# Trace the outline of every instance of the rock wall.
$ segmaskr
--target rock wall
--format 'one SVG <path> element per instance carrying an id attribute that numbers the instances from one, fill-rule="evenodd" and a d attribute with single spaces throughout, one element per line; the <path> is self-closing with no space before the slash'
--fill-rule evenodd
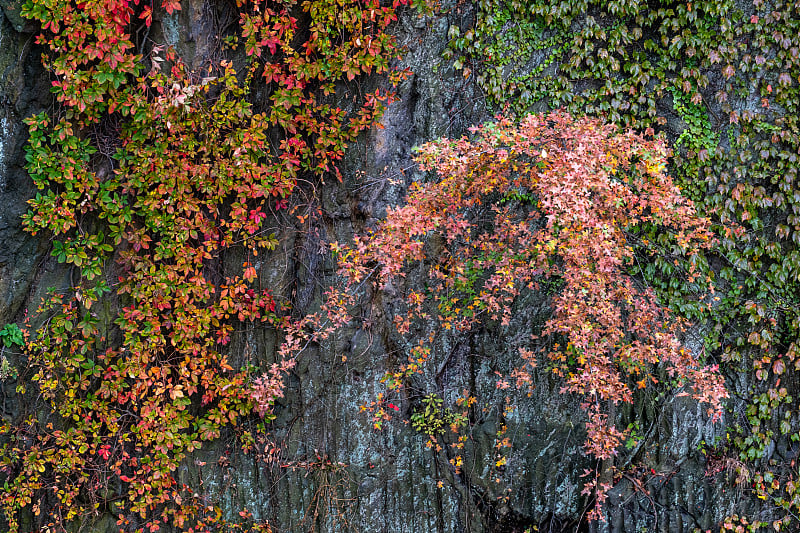
<path id="1" fill-rule="evenodd" d="M 0 127 L 0 193 L 3 207 L 0 211 L 0 286 L 0 321 L 7 323 L 16 317 L 27 297 L 46 243 L 22 233 L 20 216 L 26 211 L 26 200 L 33 195 L 33 185 L 24 170 L 24 156 L 23 147 L 27 137 L 26 126 L 21 122 L 24 118 L 50 104 L 47 92 L 47 77 L 39 63 L 39 54 L 34 46 L 32 34 L 18 32 L 12 24 L 13 12 L 10 7 L 5 10 L 12 13 L 11 17 L 4 16 L 0 21 Z"/>
<path id="2" fill-rule="evenodd" d="M 178 476 L 232 515 L 245 506 L 258 518 L 270 520 L 276 531 L 449 532 L 515 532 L 538 525 L 539 531 L 683 532 L 713 528 L 726 514 L 743 511 L 736 492 L 725 479 L 707 477 L 699 445 L 725 433 L 725 420 L 713 426 L 696 403 L 682 398 L 658 398 L 643 393 L 622 417 L 638 420 L 641 442 L 624 451 L 617 463 L 624 471 L 610 495 L 608 523 L 586 525 L 582 520 L 588 502 L 580 495 L 583 471 L 594 464 L 583 454 L 583 417 L 576 400 L 559 393 L 560 384 L 542 372 L 531 395 L 516 397 L 517 409 L 508 411 L 505 393 L 495 388 L 496 373 L 509 370 L 519 342 L 548 314 L 543 296 L 531 295 L 520 305 L 511 325 L 486 327 L 465 338 L 440 335 L 433 350 L 437 375 L 419 381 L 398 407 L 407 419 L 426 394 L 436 393 L 450 405 L 464 389 L 479 399 L 470 416 L 464 468 L 457 472 L 450 463 L 452 450 L 427 448 L 425 436 L 398 421 L 377 432 L 360 406 L 369 405 L 383 389 L 381 376 L 406 354 L 404 341 L 391 332 L 392 294 L 364 294 L 359 319 L 324 343 L 307 349 L 288 379 L 288 394 L 276 410 L 278 417 L 269 429 L 273 450 L 267 440 L 257 442 L 255 452 L 242 454 L 229 434 L 199 452 L 178 471 Z M 400 87 L 397 101 L 388 108 L 378 128 L 348 150 L 343 183 L 328 183 L 313 190 L 323 215 L 282 230 L 281 249 L 258 265 L 262 280 L 284 293 L 300 314 L 320 306 L 322 290 L 333 278 L 333 260 L 321 243 L 346 240 L 374 224 L 389 206 L 399 203 L 411 182 L 424 178 L 411 163 L 413 146 L 441 136 L 456 136 L 490 116 L 484 95 L 474 81 L 442 58 L 450 27 L 476 17 L 474 8 L 459 2 L 448 13 L 421 17 L 407 10 L 394 29 L 407 51 L 400 65 L 414 72 Z M 21 230 L 20 218 L 35 191 L 24 170 L 25 117 L 50 106 L 48 74 L 42 70 L 32 27 L 19 17 L 19 2 L 4 0 L 0 26 L 0 324 L 20 320 L 50 286 L 66 286 L 70 275 L 49 260 L 47 235 L 32 237 Z M 193 0 L 177 15 L 157 20 L 151 35 L 155 42 L 175 45 L 189 64 L 198 69 L 213 59 L 217 14 L 204 0 Z M 253 326 L 237 335 L 232 350 L 232 363 L 273 361 L 277 340 L 274 330 Z M 19 410 L 12 381 L 4 383 L 3 414 L 12 419 Z M 106 515 L 85 531 L 103 533 L 118 528 Z M 504 434 L 513 437 L 513 452 L 495 446 Z M 506 466 L 497 466 L 502 454 L 509 455 Z M 16 355 L 13 364 L 26 364 Z"/>

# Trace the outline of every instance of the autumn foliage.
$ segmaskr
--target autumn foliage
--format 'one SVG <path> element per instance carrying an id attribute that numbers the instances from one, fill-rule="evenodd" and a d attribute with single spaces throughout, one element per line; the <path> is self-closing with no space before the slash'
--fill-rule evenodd
<path id="1" fill-rule="evenodd" d="M 272 402 L 283 394 L 281 374 L 293 366 L 296 353 L 347 321 L 360 283 L 404 287 L 403 276 L 413 268 L 425 268 L 429 283 L 405 291 L 405 309 L 393 317 L 398 333 L 409 334 L 414 321 L 431 321 L 441 330 L 466 333 L 480 324 L 510 325 L 521 293 L 555 288 L 551 316 L 519 350 L 519 365 L 498 387 L 529 387 L 533 369 L 541 364 L 563 381 L 563 391 L 579 396 L 587 413 L 587 451 L 600 460 L 613 457 L 624 435 L 610 414 L 613 404 L 632 401 L 633 391 L 654 382 L 659 365 L 717 414 L 725 394 L 720 376 L 679 345 L 680 324 L 639 281 L 627 275 L 636 245 L 650 246 L 637 230 L 657 228 L 674 236 L 666 257 L 690 257 L 711 240 L 707 225 L 664 173 L 666 151 L 661 144 L 592 120 L 577 120 L 560 113 L 525 118 L 519 125 L 503 119 L 476 129 L 472 140 L 442 140 L 422 146 L 417 157 L 422 170 L 436 170 L 439 178 L 412 188 L 405 206 L 390 210 L 379 227 L 350 246 L 335 246 L 348 285 L 331 291 L 321 313 L 289 321 L 279 295 L 260 281 L 257 258 L 278 246 L 269 226 L 302 182 L 336 176 L 346 148 L 378 118 L 390 95 L 378 89 L 354 98 L 347 111 L 336 103 L 341 85 L 362 75 L 388 73 L 398 45 L 387 30 L 405 0 L 236 1 L 231 7 L 237 29 L 217 42 L 216 58 L 200 72 L 190 70 L 173 49 L 140 41 L 138 35 L 162 14 L 181 10 L 179 1 L 166 0 L 159 5 L 112 0 L 60 1 L 25 0 L 23 14 L 42 24 L 40 37 L 59 110 L 30 117 L 26 167 L 39 191 L 23 221 L 28 231 L 53 236 L 52 257 L 73 271 L 73 285 L 47 300 L 23 347 L 30 363 L 23 376 L 40 402 L 21 420 L 3 426 L 0 468 L 8 479 L 0 491 L 0 507 L 11 531 L 23 529 L 30 514 L 40 529 L 64 531 L 110 513 L 124 530 L 270 531 L 242 509 L 242 522 L 228 523 L 175 473 L 195 451 L 226 433 L 236 433 L 245 449 L 254 439 L 244 420 L 270 421 Z M 237 331 L 253 327 L 278 329 L 285 341 L 276 364 L 231 363 L 227 354 Z M 387 376 L 394 389 L 427 366 L 431 347 L 416 338 L 410 361 Z M 443 422 L 417 417 L 416 426 L 436 434 Z M 374 417 L 384 421 L 397 405 L 378 402 Z M 464 416 L 447 416 L 454 428 L 467 422 Z M 442 402 L 429 398 L 431 412 Z"/>
<path id="2" fill-rule="evenodd" d="M 261 428 L 272 419 L 272 402 L 283 394 L 282 375 L 295 363 L 288 358 L 271 364 L 248 357 L 238 363 L 229 359 L 230 342 L 243 328 L 281 328 L 282 298 L 260 282 L 256 257 L 275 249 L 274 221 L 299 183 L 340 176 L 337 166 L 348 144 L 372 125 L 391 96 L 383 89 L 348 97 L 345 111 L 334 96 L 344 82 L 365 74 L 387 74 L 400 49 L 387 30 L 406 1 L 316 0 L 240 1 L 216 6 L 234 20 L 226 35 L 216 35 L 212 57 L 200 72 L 189 68 L 174 49 L 145 40 L 151 23 L 182 8 L 177 0 L 154 3 L 111 0 L 25 0 L 21 12 L 43 26 L 37 41 L 46 51 L 43 59 L 53 76 L 52 89 L 59 108 L 28 118 L 27 170 L 39 191 L 23 219 L 27 231 L 51 236 L 53 259 L 72 270 L 72 286 L 55 292 L 36 315 L 41 327 L 30 329 L 24 349 L 30 365 L 22 374 L 36 399 L 25 418 L 1 427 L 0 469 L 6 480 L 0 491 L 0 507 L 10 531 L 24 530 L 31 514 L 38 530 L 71 531 L 109 513 L 124 530 L 270 531 L 242 509 L 240 522 L 226 524 L 219 509 L 203 502 L 204 495 L 179 480 L 175 471 L 193 452 L 234 428 L 246 452 L 255 438 L 242 425 L 248 418 Z"/>
<path id="3" fill-rule="evenodd" d="M 427 290 L 406 287 L 406 310 L 393 317 L 399 333 L 408 334 L 413 321 L 435 321 L 441 329 L 468 332 L 479 324 L 493 323 L 502 327 L 511 324 L 515 303 L 522 292 L 558 287 L 551 301 L 552 314 L 540 331 L 532 331 L 529 347 L 519 347 L 519 364 L 510 377 L 497 383 L 500 388 L 531 386 L 531 370 L 541 364 L 563 380 L 562 392 L 578 395 L 587 414 L 585 450 L 598 459 L 614 457 L 624 435 L 608 412 L 615 404 L 632 401 L 634 391 L 657 381 L 654 373 L 662 366 L 679 387 L 689 386 L 694 397 L 708 404 L 708 414 L 718 418 L 725 393 L 722 376 L 680 345 L 681 322 L 660 305 L 653 292 L 627 274 L 635 256 L 635 246 L 651 245 L 638 235 L 642 227 L 672 234 L 672 248 L 658 252 L 670 256 L 690 257 L 710 244 L 709 221 L 699 216 L 665 172 L 667 154 L 664 144 L 592 119 L 576 119 L 564 113 L 526 117 L 517 124 L 505 118 L 473 129 L 473 139 L 439 140 L 420 147 L 417 158 L 420 168 L 436 173 L 432 181 L 413 184 L 405 205 L 390 210 L 379 226 L 349 247 L 339 247 L 342 271 L 352 285 L 369 279 L 381 289 L 403 287 L 403 278 L 413 268 L 427 269 Z M 419 346 L 409 361 L 388 378 L 391 385 L 400 386 L 405 378 L 424 369 L 426 349 Z"/>

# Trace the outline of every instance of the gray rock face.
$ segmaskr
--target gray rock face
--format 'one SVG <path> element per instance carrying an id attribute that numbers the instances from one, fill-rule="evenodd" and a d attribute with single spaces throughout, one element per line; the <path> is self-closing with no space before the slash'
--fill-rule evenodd
<path id="1" fill-rule="evenodd" d="M 289 380 L 289 394 L 278 407 L 270 438 L 282 446 L 274 451 L 266 441 L 257 441 L 257 453 L 244 454 L 228 446 L 226 438 L 202 450 L 178 471 L 178 479 L 198 488 L 208 500 L 219 503 L 232 519 L 245 506 L 258 518 L 270 520 L 277 531 L 446 532 L 516 532 L 538 524 L 540 531 L 576 531 L 587 504 L 581 493 L 583 470 L 595 467 L 583 452 L 583 415 L 576 400 L 559 393 L 560 384 L 542 370 L 531 394 L 512 398 L 518 407 L 509 411 L 506 394 L 496 388 L 496 372 L 508 372 L 519 345 L 548 312 L 545 298 L 533 294 L 519 309 L 511 325 L 487 327 L 463 339 L 438 335 L 432 358 L 438 375 L 422 379 L 400 401 L 398 418 L 410 416 L 426 394 L 436 393 L 450 407 L 464 390 L 479 400 L 470 411 L 462 468 L 454 468 L 455 451 L 447 445 L 440 450 L 426 447 L 426 436 L 397 420 L 377 432 L 360 406 L 369 405 L 384 388 L 380 378 L 399 361 L 405 361 L 405 341 L 391 332 L 392 295 L 364 294 L 359 319 L 323 344 L 307 349 Z M 401 65 L 414 71 L 382 119 L 383 129 L 375 129 L 348 152 L 344 183 L 321 186 L 318 200 L 325 214 L 313 227 L 288 228 L 282 238 L 283 255 L 265 258 L 259 269 L 271 286 L 284 287 L 299 313 L 312 311 L 321 304 L 321 287 L 332 280 L 332 259 L 319 246 L 321 240 L 344 241 L 374 224 L 390 206 L 400 203 L 411 182 L 424 178 L 412 164 L 412 147 L 440 136 L 456 136 L 488 116 L 478 87 L 440 57 L 453 21 L 446 16 L 420 18 L 407 12 L 395 29 L 408 50 Z M 726 481 L 704 476 L 705 463 L 697 450 L 701 441 L 712 442 L 724 429 L 724 422 L 713 426 L 696 403 L 643 396 L 619 418 L 638 421 L 643 444 L 634 444 L 616 463 L 629 468 L 611 491 L 608 522 L 593 526 L 597 531 L 674 533 L 710 528 L 725 515 L 738 509 L 735 490 L 726 490 Z M 69 275 L 47 262 L 48 236 L 23 233 L 20 218 L 35 190 L 24 170 L 25 117 L 49 105 L 48 75 L 41 70 L 28 25 L 19 15 L 19 0 L 6 0 L 0 18 L 0 324 L 21 319 L 26 306 L 33 306 L 46 287 L 62 284 Z M 153 28 L 153 39 L 177 46 L 196 69 L 210 59 L 215 26 L 207 2 L 192 1 L 177 15 L 163 19 Z M 275 358 L 276 332 L 252 327 L 236 338 L 232 361 L 241 363 L 249 355 L 266 362 Z M 103 516 L 91 531 L 101 533 L 117 529 L 112 519 Z M 497 446 L 508 436 L 514 448 Z M 12 417 L 13 401 L 8 400 L 5 414 Z"/>
<path id="2" fill-rule="evenodd" d="M 48 77 L 39 64 L 39 52 L 33 49 L 32 35 L 18 32 L 8 18 L 0 16 L 0 325 L 16 319 L 27 297 L 37 270 L 37 266 L 47 245 L 46 240 L 32 237 L 22 231 L 21 215 L 27 210 L 26 202 L 34 193 L 34 186 L 24 170 L 25 159 L 23 146 L 27 138 L 27 129 L 21 120 L 48 105 L 49 99 L 47 88 Z M 3 8 L 8 12 L 10 8 L 4 4 Z"/>
<path id="3" fill-rule="evenodd" d="M 5 16 L 5 20 L 16 33 L 30 33 L 36 30 L 36 26 L 33 22 L 26 19 L 21 15 L 21 8 L 24 2 L 23 0 L 3 0 L 0 4 L 0 8 Z M 10 30 L 5 30 L 4 33 L 6 33 Z"/>

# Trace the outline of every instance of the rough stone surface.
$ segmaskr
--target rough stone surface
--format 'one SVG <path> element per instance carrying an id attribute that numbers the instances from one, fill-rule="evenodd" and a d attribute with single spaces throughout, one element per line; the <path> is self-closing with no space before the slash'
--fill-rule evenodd
<path id="1" fill-rule="evenodd" d="M 24 170 L 25 159 L 23 149 L 27 136 L 27 131 L 22 119 L 40 110 L 49 103 L 49 94 L 47 90 L 47 75 L 38 64 L 39 53 L 33 45 L 31 35 L 17 32 L 7 18 L 0 15 L 0 324 L 16 319 L 27 297 L 33 280 L 37 273 L 37 266 L 47 246 L 46 240 L 32 237 L 22 231 L 21 215 L 27 210 L 26 200 L 34 194 L 34 186 Z"/>
<path id="2" fill-rule="evenodd" d="M 465 389 L 481 399 L 471 418 L 463 474 L 455 473 L 449 464 L 453 451 L 427 449 L 424 436 L 399 423 L 376 432 L 359 406 L 371 403 L 382 389 L 380 377 L 404 356 L 403 340 L 393 335 L 389 326 L 392 310 L 390 295 L 365 295 L 360 320 L 323 345 L 307 350 L 289 380 L 289 394 L 278 407 L 273 436 L 283 444 L 274 461 L 263 460 L 263 453 L 244 455 L 229 446 L 232 438 L 223 438 L 200 452 L 178 470 L 178 479 L 191 484 L 232 515 L 244 507 L 275 525 L 276 531 L 447 532 L 514 532 L 538 524 L 541 531 L 574 531 L 585 510 L 580 491 L 584 469 L 593 467 L 582 451 L 582 414 L 575 400 L 559 393 L 559 384 L 542 371 L 530 396 L 517 398 L 518 409 L 507 412 L 504 394 L 495 387 L 496 372 L 508 371 L 518 346 L 547 312 L 543 297 L 534 295 L 520 307 L 510 327 L 488 327 L 466 338 L 438 337 L 433 357 L 440 372 L 403 398 L 401 414 L 408 416 L 426 393 L 436 393 L 450 403 Z M 415 72 L 400 88 L 399 98 L 384 115 L 382 124 L 348 152 L 345 183 L 322 186 L 316 191 L 324 216 L 311 227 L 297 227 L 282 234 L 281 250 L 259 263 L 262 280 L 292 300 L 299 313 L 319 307 L 322 288 L 333 272 L 332 259 L 319 247 L 322 240 L 344 241 L 373 224 L 390 206 L 399 203 L 411 182 L 423 178 L 412 166 L 413 146 L 440 136 L 456 136 L 487 117 L 484 100 L 476 86 L 440 58 L 452 20 L 445 16 L 419 18 L 408 12 L 395 27 L 408 51 L 402 64 Z M 735 490 L 724 491 L 725 479 L 704 477 L 704 462 L 696 450 L 701 441 L 712 442 L 725 424 L 711 425 L 702 409 L 691 401 L 665 400 L 643 395 L 624 417 L 637 417 L 647 445 L 635 446 L 619 459 L 620 464 L 646 464 L 651 475 L 626 474 L 612 491 L 609 521 L 595 526 L 598 531 L 671 533 L 711 528 L 723 516 L 736 510 Z M 49 286 L 64 286 L 69 275 L 46 261 L 47 236 L 32 237 L 22 231 L 20 217 L 35 189 L 23 170 L 25 131 L 22 119 L 48 105 L 47 75 L 40 70 L 28 26 L 19 16 L 19 0 L 5 0 L 0 18 L 0 324 L 20 319 Z M 198 70 L 214 58 L 216 33 L 223 22 L 204 0 L 192 0 L 179 13 L 154 24 L 153 39 L 177 46 L 192 67 Z M 253 326 L 235 339 L 232 362 L 268 362 L 275 356 L 276 332 Z M 498 432 L 504 423 L 516 444 L 505 470 L 496 466 Z M 98 533 L 116 530 L 113 521 L 104 516 L 91 531 Z M 6 386 L 4 413 L 9 416 L 15 408 L 10 386 Z"/>

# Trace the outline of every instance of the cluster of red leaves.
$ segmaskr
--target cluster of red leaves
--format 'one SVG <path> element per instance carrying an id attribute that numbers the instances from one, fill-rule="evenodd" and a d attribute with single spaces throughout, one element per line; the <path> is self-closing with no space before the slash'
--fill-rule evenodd
<path id="1" fill-rule="evenodd" d="M 600 460 L 613 457 L 624 435 L 608 415 L 609 405 L 632 401 L 632 386 L 642 388 L 655 381 L 651 371 L 657 365 L 665 365 L 671 375 L 692 385 L 695 397 L 709 404 L 709 414 L 716 418 L 727 393 L 716 367 L 704 367 L 678 340 L 682 324 L 657 302 L 655 295 L 625 273 L 635 256 L 631 238 L 637 227 L 654 226 L 673 235 L 674 248 L 664 253 L 689 256 L 710 243 L 709 221 L 699 216 L 664 172 L 667 154 L 663 144 L 591 119 L 576 119 L 558 112 L 545 116 L 527 116 L 517 124 L 505 119 L 473 129 L 473 139 L 440 140 L 421 146 L 417 159 L 422 169 L 436 171 L 438 179 L 413 185 L 405 205 L 389 211 L 377 228 L 342 251 L 342 271 L 352 284 L 371 277 L 380 288 L 401 286 L 406 270 L 425 261 L 430 266 L 427 294 L 409 291 L 406 314 L 395 318 L 401 333 L 407 333 L 411 320 L 438 320 L 439 327 L 467 331 L 485 317 L 509 326 L 513 318 L 512 305 L 523 289 L 537 290 L 542 283 L 558 281 L 562 287 L 551 300 L 552 314 L 541 333 L 531 339 L 552 370 L 565 379 L 562 391 L 581 395 L 588 416 L 586 450 Z M 535 350 L 522 349 L 520 366 L 511 374 L 521 386 L 530 382 L 530 371 L 536 364 Z M 436 233 L 446 243 L 433 255 L 427 240 Z M 426 298 L 439 312 L 427 314 Z"/>
<path id="2" fill-rule="evenodd" d="M 174 473 L 187 455 L 254 411 L 270 420 L 273 401 L 282 395 L 282 374 L 292 367 L 293 348 L 283 350 L 283 359 L 257 378 L 249 368 L 234 369 L 225 353 L 236 331 L 262 323 L 285 328 L 287 347 L 308 338 L 303 327 L 310 325 L 323 334 L 332 327 L 309 319 L 297 323 L 276 319 L 280 309 L 270 290 L 261 286 L 256 257 L 275 248 L 277 241 L 267 228 L 276 210 L 285 207 L 300 178 L 336 176 L 345 148 L 378 117 L 390 96 L 377 90 L 355 99 L 350 113 L 333 104 L 335 89 L 360 74 L 385 73 L 398 48 L 386 29 L 406 0 L 315 0 L 239 1 L 241 32 L 229 38 L 244 44 L 248 59 L 238 72 L 225 60 L 203 72 L 190 72 L 172 50 L 156 47 L 149 51 L 150 71 L 143 76 L 145 60 L 133 50 L 137 25 L 150 25 L 154 7 L 124 0 L 25 0 L 24 13 L 44 26 L 38 42 L 50 49 L 44 60 L 54 76 L 54 92 L 63 109 L 56 119 L 44 113 L 29 119 L 28 169 L 40 192 L 23 220 L 30 232 L 48 231 L 54 233 L 53 257 L 80 272 L 80 281 L 65 294 L 46 303 L 48 319 L 25 346 L 41 396 L 49 405 L 22 425 L 4 428 L 11 437 L 0 451 L 0 465 L 9 481 L 0 491 L 0 502 L 12 532 L 19 529 L 20 511 L 32 508 L 41 527 L 59 531 L 114 508 L 124 529 L 156 531 L 167 524 L 183 530 L 205 531 L 223 523 L 187 501 Z M 270 100 L 263 113 L 254 112 L 250 90 L 261 82 Z M 245 258 L 240 268 L 223 262 L 225 252 Z M 164 0 L 159 7 L 169 13 L 181 9 L 177 0 Z M 100 310 L 99 299 L 111 291 L 112 308 Z M 108 159 L 94 156 L 101 149 Z"/>

